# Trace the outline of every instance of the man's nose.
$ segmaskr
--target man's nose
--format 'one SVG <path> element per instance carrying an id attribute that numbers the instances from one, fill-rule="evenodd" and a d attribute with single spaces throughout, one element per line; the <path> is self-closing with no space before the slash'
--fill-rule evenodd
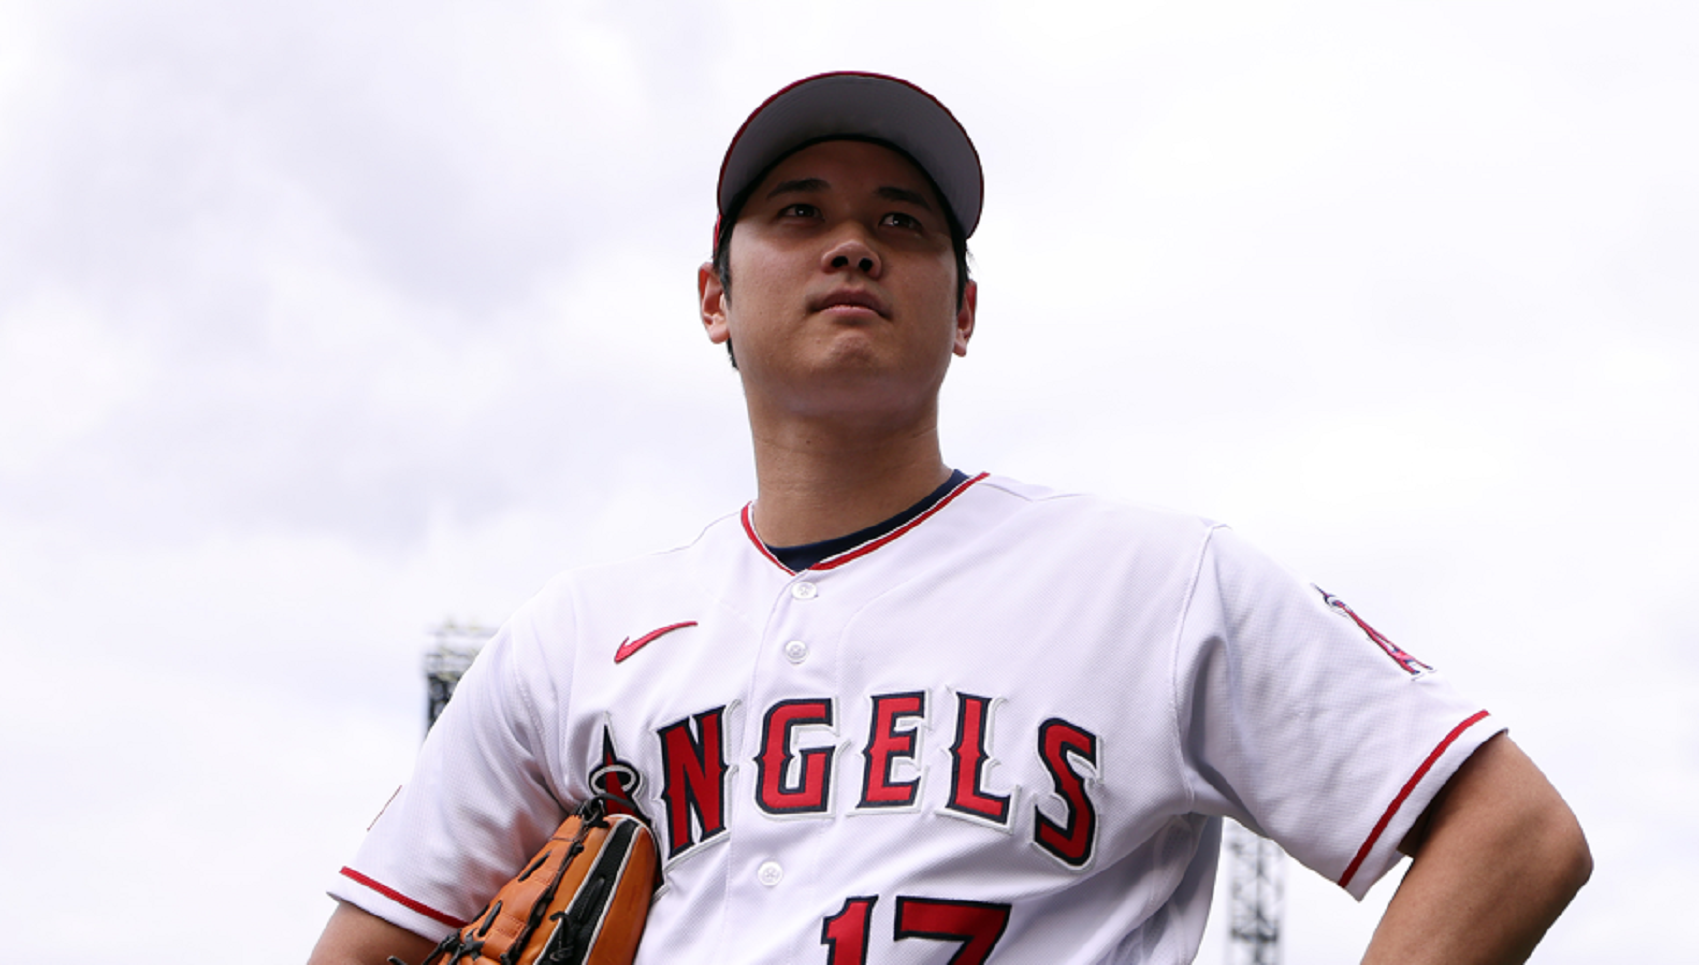
<path id="1" fill-rule="evenodd" d="M 877 252 L 858 234 L 850 234 L 828 248 L 822 257 L 828 271 L 856 270 L 871 277 L 877 277 L 882 267 L 882 262 Z"/>

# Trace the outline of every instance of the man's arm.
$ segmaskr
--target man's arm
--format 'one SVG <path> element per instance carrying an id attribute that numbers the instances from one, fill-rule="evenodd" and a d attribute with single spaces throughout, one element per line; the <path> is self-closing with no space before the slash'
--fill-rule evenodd
<path id="1" fill-rule="evenodd" d="M 419 965 L 437 947 L 436 943 L 399 927 L 349 904 L 339 902 L 309 958 L 307 965 L 386 965 L 388 956 L 396 956 L 409 965 Z"/>
<path id="2" fill-rule="evenodd" d="M 1547 930 L 1591 874 L 1593 860 L 1575 815 L 1529 758 L 1502 733 L 1482 745 L 1454 775 L 1401 848 L 1415 857 L 1375 933 L 1363 965 L 1438 965 L 1495 965 L 1524 962 Z"/>

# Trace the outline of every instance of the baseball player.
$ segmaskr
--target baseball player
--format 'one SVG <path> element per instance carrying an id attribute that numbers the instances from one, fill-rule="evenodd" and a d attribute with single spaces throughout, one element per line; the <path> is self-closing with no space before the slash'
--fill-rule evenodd
<path id="1" fill-rule="evenodd" d="M 339 902 L 312 963 L 418 962 L 445 932 L 465 924 L 577 803 L 598 792 L 621 796 L 654 827 L 663 869 L 638 961 L 752 963 L 1178 963 L 1193 960 L 1205 925 L 1223 816 L 1256 829 L 1358 898 L 1407 853 L 1417 856 L 1370 947 L 1369 961 L 1520 962 L 1590 873 L 1590 858 L 1574 815 L 1488 712 L 1327 594 L 1291 576 L 1221 525 L 947 466 L 935 431 L 940 384 L 974 336 L 977 292 L 964 253 L 981 214 L 981 165 L 965 130 L 937 100 L 902 79 L 838 72 L 806 79 L 773 95 L 737 131 L 721 165 L 714 259 L 699 270 L 700 315 L 709 340 L 731 351 L 746 397 L 759 477 L 757 498 L 674 551 L 561 575 L 513 616 L 468 672 L 422 749 L 417 768 L 330 889 Z"/>

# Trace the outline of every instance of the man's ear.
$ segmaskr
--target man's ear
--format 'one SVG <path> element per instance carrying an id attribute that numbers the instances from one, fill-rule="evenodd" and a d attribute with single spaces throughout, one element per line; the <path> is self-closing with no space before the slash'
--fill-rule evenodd
<path id="1" fill-rule="evenodd" d="M 701 320 L 710 341 L 715 344 L 725 343 L 730 338 L 726 303 L 728 296 L 716 270 L 711 262 L 705 262 L 699 267 L 698 285 Z"/>
<path id="2" fill-rule="evenodd" d="M 977 301 L 977 282 L 969 281 L 965 287 L 955 322 L 954 355 L 965 356 L 968 344 L 974 332 Z"/>

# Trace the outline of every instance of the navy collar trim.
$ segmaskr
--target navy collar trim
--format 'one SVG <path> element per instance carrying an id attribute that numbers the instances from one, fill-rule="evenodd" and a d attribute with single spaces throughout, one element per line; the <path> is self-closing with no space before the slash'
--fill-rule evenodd
<path id="1" fill-rule="evenodd" d="M 832 569 L 868 553 L 901 535 L 940 509 L 969 486 L 986 477 L 986 472 L 970 478 L 960 470 L 954 470 L 945 482 L 914 505 L 882 522 L 842 537 L 788 547 L 772 547 L 761 541 L 754 530 L 748 505 L 743 510 L 742 519 L 747 534 L 770 560 L 790 573 Z"/>

